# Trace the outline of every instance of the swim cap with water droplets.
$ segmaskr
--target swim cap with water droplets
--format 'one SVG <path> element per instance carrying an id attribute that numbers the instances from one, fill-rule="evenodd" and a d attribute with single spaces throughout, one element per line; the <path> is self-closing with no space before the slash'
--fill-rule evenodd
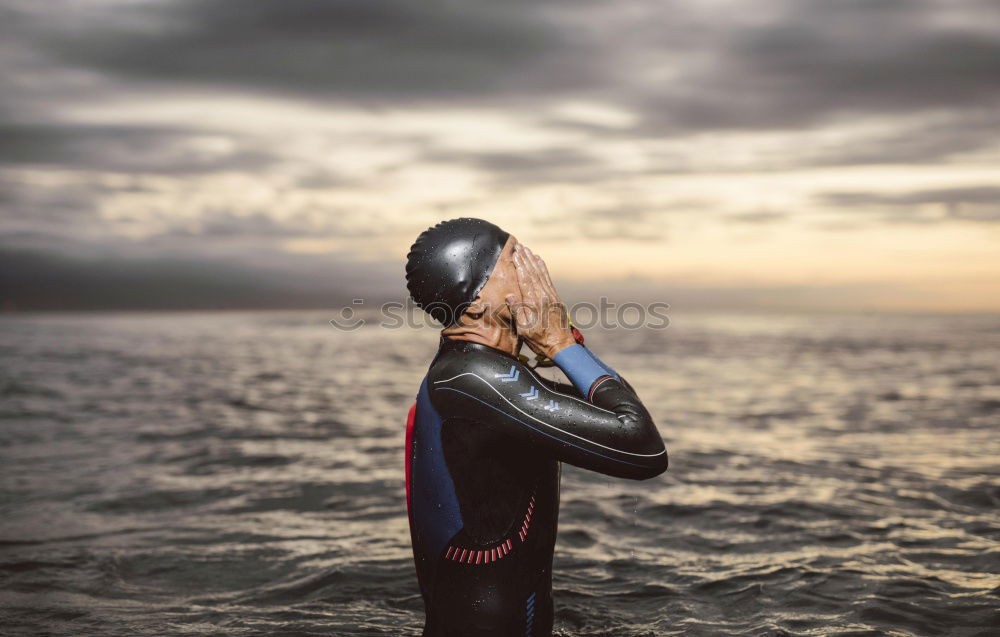
<path id="1" fill-rule="evenodd" d="M 484 220 L 472 218 L 459 218 L 442 222 L 424 231 L 413 244 L 407 258 L 406 272 L 407 288 L 416 304 L 446 327 L 454 324 L 486 283 L 510 234 Z"/>

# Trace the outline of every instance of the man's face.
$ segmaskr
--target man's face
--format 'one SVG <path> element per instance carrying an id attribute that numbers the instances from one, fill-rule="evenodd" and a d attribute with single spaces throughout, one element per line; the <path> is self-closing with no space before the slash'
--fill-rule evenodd
<path id="1" fill-rule="evenodd" d="M 511 235 L 508 239 L 500 255 L 488 280 L 479 293 L 479 298 L 485 306 L 487 312 L 493 313 L 502 320 L 509 321 L 511 315 L 505 298 L 512 294 L 519 303 L 521 299 L 521 293 L 518 283 L 517 274 L 513 258 L 513 250 L 518 243 L 516 238 Z"/>

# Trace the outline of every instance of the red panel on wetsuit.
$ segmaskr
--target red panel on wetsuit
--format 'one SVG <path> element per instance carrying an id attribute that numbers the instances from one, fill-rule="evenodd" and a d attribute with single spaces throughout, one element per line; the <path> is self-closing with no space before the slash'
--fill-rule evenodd
<path id="1" fill-rule="evenodd" d="M 404 462 L 406 502 L 412 543 L 414 540 L 413 515 L 411 501 L 411 469 L 413 449 L 414 426 L 416 410 L 416 403 L 414 403 L 409 410 L 405 433 L 405 457 Z M 416 553 L 414 556 L 418 584 L 423 591 L 423 584 L 419 567 L 416 561 Z"/>
<path id="2" fill-rule="evenodd" d="M 416 409 L 416 402 L 411 407 L 408 415 L 405 433 L 405 487 L 408 516 L 412 528 L 411 486 L 411 467 L 413 436 L 414 425 Z"/>

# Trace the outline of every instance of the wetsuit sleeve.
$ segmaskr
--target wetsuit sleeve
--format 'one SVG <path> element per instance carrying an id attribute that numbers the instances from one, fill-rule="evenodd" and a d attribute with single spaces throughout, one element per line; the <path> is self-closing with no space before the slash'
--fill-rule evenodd
<path id="1" fill-rule="evenodd" d="M 551 390 L 557 393 L 568 394 L 576 397 L 576 389 L 570 384 L 565 383 L 539 376 L 540 380 Z"/>
<path id="2" fill-rule="evenodd" d="M 560 359 L 561 353 L 554 360 L 586 399 L 552 390 L 527 367 L 519 362 L 499 354 L 476 353 L 463 356 L 460 364 L 445 364 L 432 372 L 429 385 L 431 399 L 441 416 L 475 420 L 549 453 L 558 460 L 615 477 L 645 479 L 658 475 L 667 469 L 667 455 L 661 438 L 648 412 L 633 392 L 597 364 L 584 352 Z"/>

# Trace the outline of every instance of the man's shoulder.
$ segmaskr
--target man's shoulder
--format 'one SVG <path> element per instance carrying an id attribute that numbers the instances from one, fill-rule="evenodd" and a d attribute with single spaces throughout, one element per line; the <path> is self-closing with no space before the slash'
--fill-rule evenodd
<path id="1" fill-rule="evenodd" d="M 467 342 L 460 342 L 453 344 L 446 344 L 429 370 L 428 379 L 431 388 L 444 386 L 486 389 L 488 385 L 502 387 L 506 384 L 511 384 L 527 372 L 527 368 L 515 358 L 498 350 L 479 344 Z"/>

